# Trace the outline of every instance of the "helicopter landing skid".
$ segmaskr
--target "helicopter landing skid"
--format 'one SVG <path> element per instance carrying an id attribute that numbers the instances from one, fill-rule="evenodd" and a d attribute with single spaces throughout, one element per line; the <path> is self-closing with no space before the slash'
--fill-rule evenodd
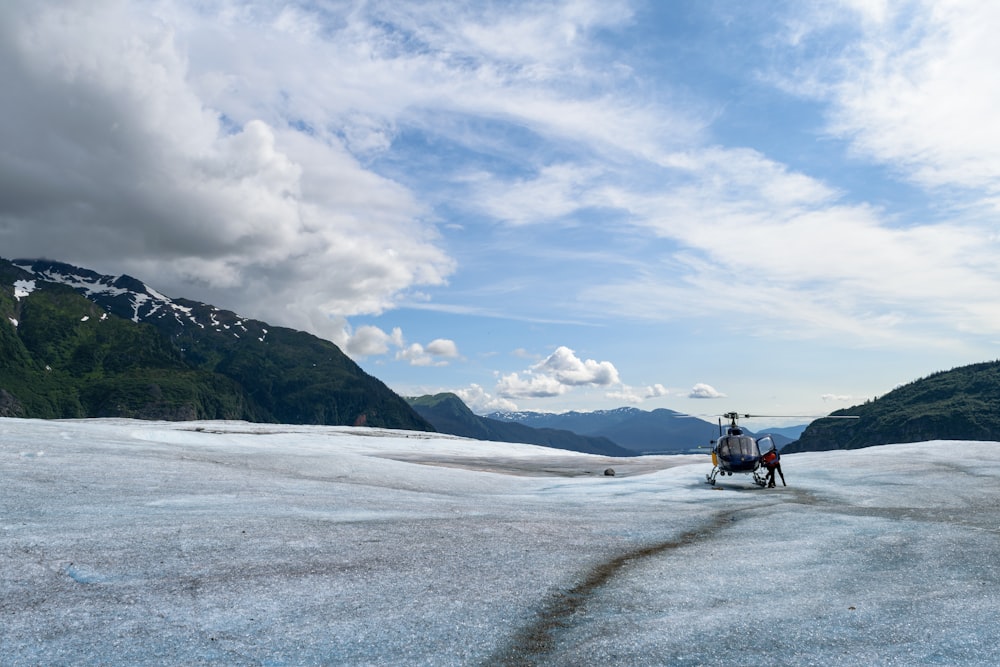
<path id="1" fill-rule="evenodd" d="M 713 468 L 711 473 L 706 475 L 706 483 L 713 486 L 716 484 L 716 479 L 720 472 L 724 475 L 727 474 L 732 475 L 732 472 L 723 471 L 717 466 Z M 753 477 L 753 481 L 757 486 L 762 488 L 766 486 L 767 482 L 765 475 L 761 475 L 759 471 L 756 470 L 752 472 Z"/>

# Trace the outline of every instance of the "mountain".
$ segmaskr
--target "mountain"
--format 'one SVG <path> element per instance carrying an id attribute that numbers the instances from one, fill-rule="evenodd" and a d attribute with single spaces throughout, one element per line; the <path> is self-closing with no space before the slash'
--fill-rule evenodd
<path id="1" fill-rule="evenodd" d="M 708 445 L 710 440 L 718 435 L 718 425 L 666 409 L 646 411 L 630 407 L 623 407 L 618 409 L 587 412 L 549 413 L 529 412 L 495 412 L 486 416 L 492 419 L 507 422 L 513 422 L 536 428 L 555 428 L 568 430 L 583 435 L 607 438 L 634 453 L 675 453 Z"/>
<path id="2" fill-rule="evenodd" d="M 240 419 L 258 422 L 359 425 L 429 431 L 434 428 L 377 379 L 365 373 L 335 345 L 310 334 L 249 319 L 200 302 L 168 298 L 131 276 L 108 276 L 54 261 L 0 259 L 0 416 L 52 418 L 127 417 L 150 419 Z"/>
<path id="3" fill-rule="evenodd" d="M 499 421 L 517 423 L 535 428 L 555 428 L 568 430 L 582 435 L 605 437 L 636 454 L 676 453 L 689 451 L 707 446 L 719 433 L 719 425 L 667 409 L 658 409 L 647 411 L 631 407 L 622 407 L 617 409 L 587 412 L 545 413 L 526 411 L 505 412 L 501 411 L 491 413 L 486 417 Z M 793 440 L 786 432 L 798 434 L 802 426 L 758 431 L 758 435 L 771 434 L 776 445 L 780 448 Z M 744 428 L 750 436 L 755 433 Z"/>
<path id="4" fill-rule="evenodd" d="M 1000 440 L 1000 361 L 974 364 L 936 373 L 898 388 L 872 401 L 832 413 L 836 415 L 856 415 L 860 419 L 820 419 L 810 424 L 797 441 L 783 448 L 782 452 L 821 451 L 840 449 L 855 449 L 879 444 L 916 442 L 934 440 Z"/>
<path id="5" fill-rule="evenodd" d="M 449 393 L 438 394 L 407 399 L 412 407 L 440 432 L 482 440 L 533 444 L 579 452 L 619 457 L 634 456 L 635 452 L 623 448 L 606 438 L 581 435 L 565 430 L 546 428 L 534 428 L 510 421 L 500 421 L 475 415 L 456 394 Z"/>

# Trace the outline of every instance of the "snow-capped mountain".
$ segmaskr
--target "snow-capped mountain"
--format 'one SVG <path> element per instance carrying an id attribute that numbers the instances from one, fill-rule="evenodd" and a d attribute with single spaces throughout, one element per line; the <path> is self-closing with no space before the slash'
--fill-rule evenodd
<path id="1" fill-rule="evenodd" d="M 235 419 L 302 424 L 362 425 L 419 430 L 434 430 L 403 399 L 355 364 L 334 344 L 307 333 L 252 320 L 208 304 L 166 296 L 139 279 L 125 275 L 109 276 L 51 260 L 0 260 L 0 416 L 31 417 L 138 417 L 150 419 Z"/>
<path id="2" fill-rule="evenodd" d="M 269 332 L 265 324 L 200 302 L 167 297 L 140 280 L 127 275 L 112 276 L 104 275 L 85 269 L 54 261 L 17 259 L 10 263 L 28 272 L 38 281 L 66 285 L 113 314 L 137 323 L 145 322 L 168 328 L 196 327 L 236 337 L 251 337 L 263 342 Z"/>

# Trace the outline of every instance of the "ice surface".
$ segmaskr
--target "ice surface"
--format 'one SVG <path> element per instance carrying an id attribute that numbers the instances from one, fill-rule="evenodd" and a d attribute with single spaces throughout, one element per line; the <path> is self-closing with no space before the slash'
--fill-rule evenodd
<path id="1" fill-rule="evenodd" d="M 45 421 L 0 419 L 0 664 L 225 665 L 995 665 L 1000 645 L 995 633 L 1000 545 L 1000 444 L 976 442 L 938 442 L 783 456 L 788 488 L 758 489 L 745 476 L 723 477 L 715 488 L 704 484 L 708 456 L 606 458 L 541 448 L 387 430 L 213 422 L 165 423 L 118 420 Z"/>

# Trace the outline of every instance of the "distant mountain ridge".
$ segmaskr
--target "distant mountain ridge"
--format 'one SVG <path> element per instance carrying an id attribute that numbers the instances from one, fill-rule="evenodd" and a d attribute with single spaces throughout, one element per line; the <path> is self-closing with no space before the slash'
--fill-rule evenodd
<path id="1" fill-rule="evenodd" d="M 719 424 L 660 407 L 649 412 L 633 407 L 621 407 L 615 409 L 584 412 L 549 413 L 525 411 L 495 411 L 487 415 L 491 420 L 515 422 L 536 428 L 555 428 L 568 430 L 580 434 L 607 438 L 636 454 L 675 453 L 692 451 L 707 447 L 711 441 L 719 435 Z M 776 445 L 780 447 L 792 441 L 781 429 L 757 431 L 759 435 L 772 434 Z M 754 432 L 747 430 L 748 435 Z M 791 432 L 799 432 L 792 428 Z"/>
<path id="2" fill-rule="evenodd" d="M 939 372 L 899 387 L 875 400 L 834 412 L 833 415 L 857 415 L 857 420 L 823 419 L 812 422 L 797 440 L 784 448 L 783 452 L 820 451 L 861 448 L 875 445 L 933 440 L 1000 440 L 1000 361 L 973 364 Z"/>
<path id="3" fill-rule="evenodd" d="M 538 428 L 526 426 L 512 421 L 501 421 L 475 415 L 458 396 L 452 393 L 443 393 L 434 395 L 408 398 L 410 405 L 440 432 L 482 440 L 534 444 L 580 452 L 618 457 L 633 456 L 635 452 L 622 448 L 607 438 L 582 435 L 565 430 L 542 427 Z"/>
<path id="4" fill-rule="evenodd" d="M 334 344 L 307 333 L 246 318 L 201 302 L 167 297 L 131 276 L 108 276 L 63 263 L 45 260 L 0 260 L 0 416 L 39 417 L 133 417 L 151 419 L 242 419 L 250 421 L 314 424 L 365 425 L 426 431 L 434 428 L 382 382 L 364 372 Z"/>
<path id="5" fill-rule="evenodd" d="M 708 445 L 709 441 L 717 435 L 717 425 L 664 408 L 647 411 L 632 407 L 622 407 L 616 409 L 587 412 L 546 413 L 536 412 L 494 412 L 487 415 L 490 419 L 518 423 L 536 428 L 557 428 L 588 436 L 605 437 L 636 454 L 643 453 L 673 453 L 691 450 Z"/>

